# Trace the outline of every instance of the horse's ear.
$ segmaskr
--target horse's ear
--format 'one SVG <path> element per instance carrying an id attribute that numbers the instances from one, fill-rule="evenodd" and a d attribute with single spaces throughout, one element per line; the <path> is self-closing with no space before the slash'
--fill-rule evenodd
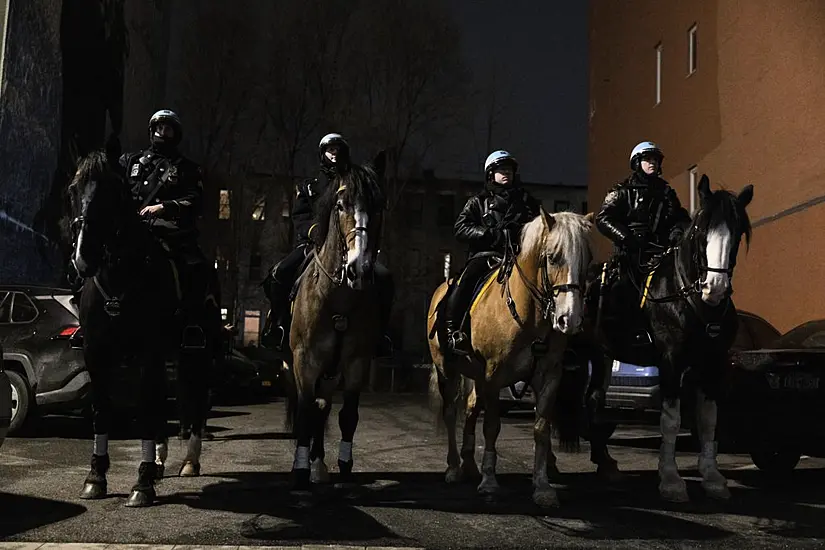
<path id="1" fill-rule="evenodd" d="M 708 176 L 705 174 L 703 174 L 698 185 L 698 193 L 701 201 L 707 200 L 711 195 L 710 185 Z"/>
<path id="2" fill-rule="evenodd" d="M 587 222 L 593 223 L 595 218 L 595 213 L 593 212 L 590 212 L 584 216 Z"/>
<path id="3" fill-rule="evenodd" d="M 738 201 L 743 208 L 748 206 L 752 200 L 753 196 L 753 184 L 747 184 L 738 195 L 737 198 Z"/>
<path id="4" fill-rule="evenodd" d="M 379 179 L 383 178 L 386 170 L 386 152 L 382 149 L 375 157 L 372 162 L 374 168 L 377 175 L 378 175 Z"/>
<path id="5" fill-rule="evenodd" d="M 551 231 L 555 223 L 555 218 L 543 208 L 541 208 L 541 215 L 544 223 L 548 231 Z"/>

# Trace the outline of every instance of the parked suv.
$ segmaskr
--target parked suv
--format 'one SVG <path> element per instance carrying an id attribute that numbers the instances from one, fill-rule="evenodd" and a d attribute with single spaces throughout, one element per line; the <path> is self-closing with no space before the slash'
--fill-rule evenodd
<path id="1" fill-rule="evenodd" d="M 70 290 L 33 285 L 24 286 L 0 285 L 0 342 L 5 372 L 11 385 L 12 412 L 8 434 L 18 432 L 27 419 L 35 414 L 78 409 L 89 393 L 90 379 L 85 367 L 82 351 L 71 346 L 70 339 L 79 328 L 78 314 Z"/>

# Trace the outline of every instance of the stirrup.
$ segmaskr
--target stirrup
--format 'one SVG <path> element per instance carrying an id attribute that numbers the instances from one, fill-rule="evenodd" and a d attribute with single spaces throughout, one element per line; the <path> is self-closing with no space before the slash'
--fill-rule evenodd
<path id="1" fill-rule="evenodd" d="M 466 356 L 470 355 L 469 351 L 459 347 L 467 342 L 467 337 L 461 330 L 455 330 L 448 337 L 448 350 L 455 355 Z"/>

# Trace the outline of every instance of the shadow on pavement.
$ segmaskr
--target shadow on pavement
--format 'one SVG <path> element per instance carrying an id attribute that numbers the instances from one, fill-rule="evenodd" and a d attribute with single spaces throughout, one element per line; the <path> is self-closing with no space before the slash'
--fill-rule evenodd
<path id="1" fill-rule="evenodd" d="M 388 541 L 398 537 L 361 508 L 390 508 L 404 510 L 428 510 L 465 515 L 532 516 L 545 529 L 589 541 L 626 540 L 695 541 L 716 541 L 738 536 L 737 532 L 714 525 L 714 514 L 745 516 L 750 528 L 762 534 L 792 538 L 825 538 L 825 511 L 805 504 L 809 500 L 825 500 L 816 489 L 825 479 L 825 471 L 799 471 L 793 484 L 772 492 L 734 487 L 731 501 L 721 502 L 707 500 L 696 478 L 687 480 L 692 503 L 670 504 L 660 501 L 657 490 L 658 480 L 656 472 L 632 471 L 624 485 L 611 488 L 597 482 L 594 474 L 565 474 L 558 486 L 562 507 L 554 510 L 540 509 L 531 502 L 531 477 L 521 474 L 498 475 L 501 493 L 495 501 L 486 501 L 476 494 L 475 483 L 446 486 L 441 473 L 357 473 L 358 486 L 351 490 L 336 489 L 331 485 L 317 487 L 312 497 L 297 497 L 289 493 L 289 475 L 280 473 L 218 473 L 213 477 L 230 478 L 205 487 L 202 493 L 168 495 L 164 500 L 204 510 L 218 510 L 254 515 L 241 529 L 247 539 L 311 543 L 318 540 L 368 544 L 377 539 Z M 725 473 L 732 478 L 748 477 L 740 471 Z M 697 476 L 696 472 L 683 472 L 688 478 Z M 664 515 L 675 511 L 679 515 Z"/>
<path id="2" fill-rule="evenodd" d="M 86 512 L 86 508 L 81 505 L 58 501 L 28 496 L 17 495 L 0 492 L 0 540 L 19 533 L 38 528 L 70 518 L 74 517 Z"/>

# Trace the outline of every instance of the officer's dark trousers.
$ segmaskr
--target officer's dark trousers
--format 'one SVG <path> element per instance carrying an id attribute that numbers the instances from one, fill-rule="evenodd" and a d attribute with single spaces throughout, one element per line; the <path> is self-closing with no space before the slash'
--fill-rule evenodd
<path id="1" fill-rule="evenodd" d="M 458 285 L 454 290 L 448 299 L 446 310 L 446 320 L 453 322 L 453 328 L 458 329 L 464 315 L 469 308 L 472 298 L 474 290 L 480 280 L 490 269 L 487 257 L 469 259 Z"/>

